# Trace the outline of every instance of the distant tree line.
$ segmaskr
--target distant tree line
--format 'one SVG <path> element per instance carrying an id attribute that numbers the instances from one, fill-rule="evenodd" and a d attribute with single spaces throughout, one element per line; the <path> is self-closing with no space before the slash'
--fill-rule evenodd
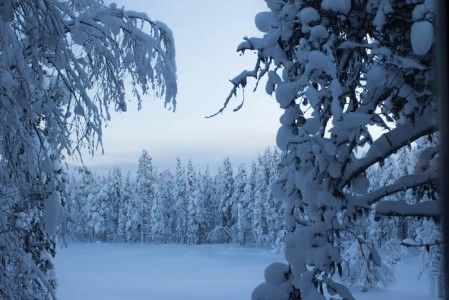
<path id="1" fill-rule="evenodd" d="M 240 245 L 283 249 L 286 234 L 285 213 L 285 203 L 273 197 L 272 191 L 280 187 L 278 179 L 284 170 L 280 163 L 282 154 L 268 149 L 257 160 L 247 165 L 243 164 L 235 168 L 227 157 L 212 176 L 208 169 L 201 171 L 189 160 L 185 165 L 179 158 L 174 171 L 156 169 L 148 152 L 144 150 L 138 161 L 137 171 L 124 176 L 118 166 L 105 175 L 97 175 L 85 167 L 78 168 L 70 175 L 67 209 L 59 231 L 61 236 L 72 240 L 88 242 L 169 243 L 201 244 L 206 243 L 235 243 Z M 439 225 L 431 218 L 384 218 L 373 210 L 360 215 L 354 221 L 357 225 L 355 230 L 343 232 L 341 236 L 343 242 L 340 249 L 343 258 L 341 266 L 344 281 L 349 285 L 370 289 L 376 287 L 388 287 L 394 283 L 393 266 L 410 251 L 424 256 L 423 270 L 435 280 L 440 280 L 441 250 Z M 369 191 L 388 185 L 399 177 L 415 172 L 427 162 L 425 149 L 434 142 L 426 138 L 406 148 L 367 171 L 367 177 L 371 183 Z M 410 204 L 432 200 L 437 196 L 435 186 L 429 185 L 390 196 L 384 200 Z M 311 216 L 295 207 L 292 213 L 299 224 Z M 371 251 L 369 247 L 374 248 L 381 259 L 369 258 Z M 363 182 L 353 183 L 362 187 Z"/>
<path id="2" fill-rule="evenodd" d="M 147 151 L 143 151 L 138 161 L 137 171 L 123 176 L 122 171 L 117 167 L 104 176 L 95 174 L 85 167 L 77 168 L 70 177 L 67 208 L 60 232 L 70 238 L 82 241 L 92 241 L 146 243 L 150 242 L 199 244 L 204 243 L 231 243 L 268 247 L 281 247 L 285 233 L 283 205 L 272 196 L 270 187 L 281 169 L 278 163 L 280 156 L 279 152 L 267 149 L 259 158 L 248 167 L 242 164 L 235 171 L 230 160 L 226 157 L 213 176 L 208 169 L 201 171 L 189 160 L 185 165 L 178 158 L 174 172 L 167 170 L 157 170 L 153 165 L 152 159 Z"/>

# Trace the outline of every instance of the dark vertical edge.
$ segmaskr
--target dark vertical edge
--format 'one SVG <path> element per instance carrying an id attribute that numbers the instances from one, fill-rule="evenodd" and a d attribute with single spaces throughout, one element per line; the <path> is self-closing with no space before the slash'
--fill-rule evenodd
<path id="1" fill-rule="evenodd" d="M 447 0 L 439 0 L 436 9 L 436 23 L 435 29 L 436 47 L 435 51 L 436 57 L 436 71 L 435 75 L 436 79 L 436 94 L 440 107 L 440 126 L 442 146 L 442 172 L 440 181 L 442 204 L 442 225 L 444 245 L 443 273 L 444 287 L 444 298 L 449 299 L 449 267 L 449 220 L 447 219 L 449 215 L 449 186 L 447 178 L 449 178 L 449 111 L 448 86 L 449 82 L 448 78 L 447 41 L 447 23 Z"/>

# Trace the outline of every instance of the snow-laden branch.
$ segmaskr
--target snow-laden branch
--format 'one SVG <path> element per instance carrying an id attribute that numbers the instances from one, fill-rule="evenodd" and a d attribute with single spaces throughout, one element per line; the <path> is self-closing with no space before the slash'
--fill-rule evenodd
<path id="1" fill-rule="evenodd" d="M 391 195 L 395 193 L 419 186 L 437 180 L 439 176 L 439 172 L 434 170 L 430 170 L 422 173 L 406 175 L 401 177 L 393 183 L 379 188 L 369 193 L 359 196 L 348 196 L 349 200 L 354 206 L 359 207 L 369 207 L 376 202 L 387 196 Z"/>
<path id="2" fill-rule="evenodd" d="M 402 247 L 403 246 L 408 247 L 424 247 L 428 248 L 432 246 L 438 246 L 442 244 L 443 243 L 439 240 L 435 240 L 434 242 L 428 243 L 417 243 L 413 241 L 410 241 L 410 239 L 407 239 L 401 242 Z"/>
<path id="3" fill-rule="evenodd" d="M 375 141 L 373 143 L 365 156 L 348 164 L 343 174 L 342 183 L 344 184 L 348 183 L 351 179 L 360 174 L 376 163 L 381 161 L 401 148 L 407 145 L 421 137 L 436 132 L 437 130 L 437 124 L 434 110 L 430 110 L 417 117 L 414 123 L 407 123 L 398 125 L 396 128 L 384 134 Z"/>
<path id="4" fill-rule="evenodd" d="M 92 155 L 102 144 L 103 122 L 110 121 L 110 110 L 127 111 L 128 89 L 140 110 L 143 95 L 153 92 L 155 96 L 165 97 L 165 105 L 175 110 L 177 89 L 176 80 L 175 50 L 172 32 L 165 24 L 149 19 L 147 15 L 118 8 L 113 4 L 107 6 L 100 0 L 69 1 L 51 0 L 39 1 L 31 0 L 11 1 L 0 1 L 0 82 L 0 186 L 2 190 L 4 185 L 18 194 L 11 197 L 2 193 L 0 199 L 11 204 L 14 209 L 8 209 L 2 203 L 0 213 L 0 232 L 11 232 L 11 243 L 0 242 L 0 248 L 4 245 L 8 251 L 0 250 L 0 264 L 14 266 L 10 271 L 0 273 L 0 297 L 10 299 L 55 299 L 55 282 L 51 255 L 54 255 L 54 236 L 57 217 L 67 195 L 65 171 L 61 163 L 66 155 L 81 154 L 81 147 L 86 147 Z M 24 222 L 16 222 L 16 216 L 23 217 Z"/>
<path id="5" fill-rule="evenodd" d="M 408 13 L 404 14 L 405 4 L 397 1 L 389 7 L 388 19 L 383 13 L 383 7 L 379 5 L 378 14 L 373 14 L 362 5 L 356 5 L 352 2 L 340 1 L 313 1 L 279 1 L 269 4 L 269 11 L 259 13 L 254 20 L 263 37 L 249 37 L 238 47 L 238 51 L 254 50 L 262 62 L 272 62 L 272 68 L 267 74 L 266 94 L 273 95 L 283 111 L 276 139 L 278 147 L 286 153 L 281 164 L 287 167 L 280 194 L 290 211 L 287 215 L 287 222 L 294 230 L 287 234 L 285 255 L 292 268 L 291 282 L 295 287 L 284 293 L 295 298 L 296 286 L 300 290 L 301 298 L 326 299 L 337 293 L 343 298 L 351 300 L 352 295 L 337 291 L 330 285 L 328 296 L 316 285 L 326 276 L 333 277 L 333 267 L 343 259 L 336 249 L 342 246 L 341 241 L 325 236 L 326 229 L 330 229 L 333 218 L 339 219 L 339 213 L 353 215 L 341 221 L 341 227 L 350 227 L 357 216 L 350 206 L 355 203 L 367 207 L 386 196 L 437 179 L 437 173 L 423 173 L 403 178 L 394 184 L 369 193 L 362 198 L 350 197 L 348 203 L 341 197 L 346 189 L 362 195 L 366 194 L 370 182 L 364 173 L 377 163 L 390 159 L 393 154 L 420 138 L 437 132 L 437 106 L 433 98 L 432 41 L 418 42 L 416 28 L 430 33 L 434 29 L 431 21 L 422 21 L 427 9 L 417 4 L 415 8 L 407 4 Z M 411 206 L 398 202 L 390 203 L 384 202 L 379 205 L 379 212 L 392 215 L 433 215 L 438 212 L 437 201 Z M 367 22 L 356 22 L 349 27 L 343 26 L 338 17 L 349 15 L 365 16 Z M 422 172 L 438 154 L 432 151 L 423 155 L 423 165 L 418 167 Z M 268 280 L 253 292 L 253 298 L 264 298 L 263 290 L 272 287 Z M 373 125 L 385 129 L 380 137 L 374 141 L 370 129 Z M 296 207 L 308 222 L 302 226 L 298 225 Z M 247 73 L 243 72 L 230 94 L 235 93 L 238 81 L 246 84 Z M 370 144 L 364 157 L 357 156 L 357 150 Z M 404 16 L 414 22 L 403 22 Z M 272 297 L 285 300 L 289 296 Z M 377 28 L 373 36 L 373 23 Z M 392 47 L 393 36 L 396 44 Z"/>
<path id="6" fill-rule="evenodd" d="M 414 204 L 408 204 L 404 202 L 396 201 L 383 201 L 378 204 L 376 208 L 376 216 L 390 216 L 413 217 L 440 217 L 440 206 L 438 201 L 427 201 L 421 202 Z"/>
<path id="7" fill-rule="evenodd" d="M 258 77 L 258 72 L 260 68 L 260 59 L 258 59 L 254 69 L 252 70 L 247 70 L 243 71 L 237 76 L 231 80 L 230 81 L 233 85 L 232 89 L 225 100 L 225 101 L 221 109 L 220 109 L 215 113 L 205 117 L 207 118 L 211 118 L 217 116 L 217 115 L 222 113 L 227 107 L 232 97 L 235 97 L 237 94 L 237 89 L 240 87 L 244 90 L 247 84 L 247 80 L 252 77 L 257 79 Z M 244 101 L 244 96 L 242 102 L 242 103 L 235 108 L 234 111 L 238 111 L 243 105 Z"/>

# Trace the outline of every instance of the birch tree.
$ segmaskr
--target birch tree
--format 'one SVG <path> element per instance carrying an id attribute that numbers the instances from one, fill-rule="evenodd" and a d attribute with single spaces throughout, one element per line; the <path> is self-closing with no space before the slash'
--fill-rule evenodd
<path id="1" fill-rule="evenodd" d="M 5 198 L 8 209 L 2 211 L 0 247 L 1 269 L 9 271 L 0 273 L 0 297 L 11 299 L 54 299 L 56 282 L 53 277 L 53 269 L 51 257 L 55 254 L 53 237 L 56 231 L 57 219 L 64 201 L 66 180 L 61 162 L 65 155 L 75 155 L 85 146 L 92 154 L 102 146 L 102 128 L 109 119 L 111 110 L 126 111 L 128 95 L 125 80 L 131 79 L 130 90 L 140 109 L 143 95 L 153 91 L 155 95 L 163 97 L 165 105 L 175 108 L 176 82 L 175 52 L 171 32 L 165 24 L 151 19 L 145 14 L 119 8 L 112 4 L 108 7 L 100 0 L 75 1 L 51 0 L 5 0 L 0 3 L 0 151 L 1 175 L 14 197 Z M 15 225 L 17 215 L 27 216 L 21 227 Z M 36 239 L 36 247 L 24 246 L 25 239 Z"/>

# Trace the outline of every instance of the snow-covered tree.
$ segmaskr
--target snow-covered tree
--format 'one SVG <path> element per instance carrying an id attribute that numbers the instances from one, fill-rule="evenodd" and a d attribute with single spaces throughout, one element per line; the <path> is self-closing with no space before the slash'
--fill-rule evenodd
<path id="1" fill-rule="evenodd" d="M 125 186 L 131 183 L 130 180 L 130 174 L 128 173 L 124 181 L 121 173 L 121 169 L 117 168 L 118 173 L 120 176 L 120 196 L 118 205 L 117 220 L 117 236 L 116 240 L 121 241 L 126 241 L 127 237 L 126 230 L 126 224 L 128 217 L 127 212 L 132 195 L 129 192 L 129 188 Z M 125 195 L 125 189 L 127 190 Z"/>
<path id="2" fill-rule="evenodd" d="M 122 193 L 123 209 L 122 213 L 120 216 L 120 226 L 119 228 L 123 231 L 122 235 L 127 242 L 137 242 L 140 237 L 140 233 L 138 227 L 139 222 L 138 217 L 140 212 L 138 208 L 139 206 L 137 199 L 135 195 L 136 191 L 135 184 L 130 173 L 128 173 L 124 180 Z"/>
<path id="3" fill-rule="evenodd" d="M 106 183 L 107 195 L 106 199 L 108 210 L 111 213 L 105 217 L 108 221 L 108 240 L 116 240 L 121 237 L 120 232 L 120 227 L 121 217 L 119 216 L 123 214 L 122 182 L 122 177 L 120 168 L 116 167 L 109 173 Z"/>
<path id="4" fill-rule="evenodd" d="M 159 188 L 159 192 L 163 201 L 162 206 L 164 225 L 164 237 L 163 242 L 176 242 L 176 228 L 175 217 L 176 213 L 175 206 L 175 200 L 173 196 L 174 180 L 174 176 L 172 172 L 168 170 L 161 173 L 161 182 L 158 182 Z"/>
<path id="5" fill-rule="evenodd" d="M 68 227 L 67 228 L 63 235 L 75 236 L 79 239 L 84 241 L 89 240 L 90 234 L 86 225 L 89 221 L 90 214 L 86 210 L 88 205 L 87 201 L 89 196 L 92 192 L 92 188 L 95 180 L 93 173 L 86 167 L 82 167 L 76 169 L 75 173 L 70 176 L 68 188 L 66 209 L 64 211 L 65 216 L 63 222 L 68 224 L 60 226 Z"/>
<path id="6" fill-rule="evenodd" d="M 273 94 L 284 112 L 280 119 L 281 125 L 277 135 L 277 145 L 285 153 L 280 163 L 287 169 L 278 181 L 284 188 L 276 188 L 278 198 L 284 200 L 289 210 L 296 207 L 306 215 L 303 226 L 293 226 L 298 220 L 293 213 L 287 217 L 287 225 L 293 229 L 286 238 L 285 253 L 289 266 L 284 266 L 288 276 L 269 266 L 267 272 L 274 272 L 253 293 L 254 299 L 325 299 L 324 287 L 329 294 L 346 299 L 354 299 L 348 289 L 334 280 L 334 274 L 339 270 L 342 259 L 340 249 L 342 232 L 352 231 L 361 211 L 372 208 L 377 202 L 376 214 L 386 216 L 439 216 L 438 199 L 409 204 L 396 201 L 381 201 L 384 197 L 433 182 L 438 178 L 438 147 L 429 147 L 423 167 L 413 174 L 403 175 L 390 184 L 368 191 L 370 183 L 365 173 L 368 169 L 419 138 L 437 131 L 436 102 L 432 95 L 433 77 L 432 47 L 433 43 L 433 6 L 429 0 L 423 3 L 412 1 L 298 1 L 266 0 L 269 11 L 259 13 L 255 19 L 257 28 L 263 33 L 262 37 L 247 38 L 237 49 L 242 52 L 249 50 L 257 53 L 257 62 L 254 69 L 243 72 L 232 80 L 233 88 L 225 103 L 225 108 L 239 87 L 244 88 L 250 78 L 267 77 L 266 92 Z M 375 247 L 360 237 L 357 242 L 369 249 L 368 257 L 375 264 L 380 264 L 380 259 Z M 372 136 L 375 127 L 380 130 L 380 136 Z M 362 149 L 366 151 L 361 155 L 356 154 Z"/>
<path id="7" fill-rule="evenodd" d="M 186 242 L 190 244 L 197 244 L 205 240 L 206 233 L 206 220 L 204 202 L 204 197 L 201 193 L 201 184 L 199 175 L 194 168 L 192 162 L 189 160 L 187 168 L 187 175 L 186 173 L 187 181 L 187 231 Z"/>
<path id="8" fill-rule="evenodd" d="M 162 178 L 163 174 L 159 174 L 156 178 L 156 182 L 154 186 L 154 197 L 152 201 L 151 211 L 150 216 L 151 224 L 150 229 L 151 227 L 151 240 L 159 242 L 165 242 L 166 236 L 166 230 L 165 209 L 164 204 L 165 206 L 165 197 L 164 190 L 165 192 L 164 186 L 165 182 Z"/>
<path id="9" fill-rule="evenodd" d="M 65 215 L 65 227 L 74 227 L 69 232 L 68 237 L 78 240 L 89 241 L 112 241 L 141 242 L 142 226 L 145 217 L 150 220 L 148 238 L 142 242 L 175 242 L 195 244 L 208 242 L 219 243 L 237 242 L 243 245 L 257 245 L 265 247 L 280 248 L 279 244 L 283 237 L 285 230 L 282 219 L 278 216 L 283 213 L 281 202 L 275 201 L 269 186 L 278 172 L 278 153 L 267 150 L 258 160 L 258 164 L 252 163 L 249 176 L 243 164 L 239 166 L 236 176 L 232 178 L 232 169 L 228 168 L 228 177 L 225 176 L 224 167 L 220 166 L 214 181 L 210 175 L 208 168 L 203 172 L 197 170 L 189 159 L 186 170 L 178 159 L 175 176 L 168 170 L 160 173 L 154 170 L 149 156 L 145 155 L 139 161 L 137 175 L 129 173 L 122 181 L 120 168 L 115 167 L 106 176 L 96 176 L 86 168 L 80 168 L 72 175 L 69 185 L 67 217 Z M 137 196 L 139 191 L 133 178 L 139 176 L 152 179 L 150 202 L 149 217 L 142 213 L 142 198 Z M 231 209 L 231 219 L 235 219 L 235 223 L 229 227 L 222 225 L 223 210 L 220 205 L 223 199 L 223 189 L 228 188 L 232 190 Z M 258 212 L 262 218 L 262 231 L 253 230 L 254 208 L 259 198 Z M 260 191 L 257 199 L 256 190 Z M 141 185 L 146 181 L 140 180 Z M 256 185 L 258 175 L 260 179 Z"/>
<path id="10" fill-rule="evenodd" d="M 174 221 L 176 225 L 175 230 L 176 241 L 183 243 L 186 241 L 187 217 L 187 187 L 184 168 L 181 163 L 181 159 L 177 159 L 177 160 L 173 190 L 173 195 L 175 206 L 175 219 Z"/>
<path id="11" fill-rule="evenodd" d="M 286 232 L 285 229 L 285 213 L 283 201 L 273 196 L 272 187 L 275 183 L 275 181 L 280 174 L 279 161 L 279 155 L 277 151 L 271 152 L 268 148 L 263 155 L 263 166 L 265 170 L 267 178 L 267 182 L 266 199 L 263 204 L 264 208 L 264 213 L 267 225 L 267 240 L 264 242 L 268 245 L 274 245 L 278 248 L 282 248 Z"/>
<path id="12" fill-rule="evenodd" d="M 201 194 L 203 198 L 205 225 L 206 226 L 205 231 L 205 238 L 207 238 L 207 234 L 214 228 L 217 223 L 218 204 L 214 195 L 214 187 L 213 180 L 210 175 L 209 168 L 209 166 L 201 177 Z"/>
<path id="13" fill-rule="evenodd" d="M 220 217 L 221 225 L 226 228 L 230 233 L 232 228 L 237 222 L 237 207 L 234 201 L 233 195 L 234 191 L 234 183 L 233 170 L 232 165 L 228 157 L 223 162 L 223 164 L 219 172 L 218 181 L 217 183 L 218 185 L 216 190 L 219 201 Z"/>
<path id="14" fill-rule="evenodd" d="M 63 169 L 60 163 L 64 153 L 73 154 L 85 146 L 93 153 L 101 143 L 103 122 L 110 119 L 110 108 L 126 112 L 125 78 L 131 78 L 134 95 L 140 106 L 141 96 L 154 88 L 157 94 L 165 96 L 165 104 L 175 104 L 176 86 L 175 81 L 174 46 L 170 30 L 163 23 L 151 20 L 145 14 L 125 10 L 114 5 L 107 6 L 100 0 L 75 1 L 47 0 L 43 1 L 25 0 L 7 0 L 1 2 L 0 17 L 0 158 L 2 165 L 2 173 L 9 177 L 7 185 L 11 186 L 17 195 L 14 200 L 19 213 L 27 214 L 30 219 L 35 212 L 40 216 L 26 228 L 18 229 L 12 222 L 9 230 L 3 231 L 0 239 L 1 261 L 15 264 L 14 270 L 17 274 L 4 276 L 0 272 L 0 298 L 21 299 L 55 299 L 55 281 L 50 257 L 55 254 L 52 248 L 57 221 L 65 193 L 65 181 Z M 41 248 L 24 246 L 30 234 L 47 246 Z M 44 255 L 46 263 L 40 261 Z M 5 215 L 6 220 L 12 216 Z"/>
<path id="15" fill-rule="evenodd" d="M 437 297 L 443 297 L 443 270 L 442 265 L 443 257 L 442 240 L 441 225 L 438 217 L 426 218 L 419 218 L 416 220 L 408 220 L 408 234 L 407 239 L 402 241 L 402 245 L 410 248 L 418 249 L 423 257 L 423 273 L 430 277 L 432 285 L 430 293 Z M 435 152 L 435 148 L 439 147 L 439 135 L 435 134 L 417 140 L 415 149 L 413 149 L 411 161 L 413 161 L 412 172 L 419 172 L 429 168 L 429 158 L 433 156 Z M 415 188 L 407 198 L 407 203 L 412 205 L 418 203 L 439 200 L 438 187 L 435 181 Z"/>
<path id="16" fill-rule="evenodd" d="M 139 219 L 140 223 L 138 226 L 140 230 L 140 239 L 142 243 L 150 241 L 151 225 L 151 213 L 152 203 L 154 196 L 155 174 L 152 163 L 152 160 L 148 152 L 144 150 L 141 155 L 138 161 L 138 166 L 136 180 L 136 196 L 138 199 L 140 213 L 139 214 Z"/>
<path id="17" fill-rule="evenodd" d="M 259 156 L 255 177 L 254 197 L 253 208 L 252 225 L 254 234 L 255 242 L 257 246 L 264 246 L 266 242 L 268 230 L 267 225 L 266 218 L 265 203 L 267 200 L 267 196 L 269 193 L 269 183 L 267 171 L 264 165 L 263 158 Z"/>
<path id="18" fill-rule="evenodd" d="M 235 226 L 235 232 L 233 233 L 233 237 L 234 241 L 244 245 L 245 241 L 245 235 L 247 228 L 246 209 L 247 205 L 243 202 L 247 199 L 245 199 L 246 185 L 247 187 L 248 180 L 245 166 L 242 163 L 238 168 L 234 184 L 235 184 L 233 197 L 235 197 L 233 201 L 237 206 L 237 222 Z"/>
<path id="19" fill-rule="evenodd" d="M 107 241 L 108 237 L 112 234 L 108 229 L 108 219 L 112 216 L 113 212 L 108 204 L 109 189 L 107 183 L 107 177 L 101 177 L 96 180 L 94 188 L 97 192 L 89 194 L 87 201 L 88 205 L 88 209 L 90 216 L 88 225 L 91 230 L 91 240 L 102 241 Z"/>
<path id="20" fill-rule="evenodd" d="M 257 239 L 256 239 L 254 230 L 253 226 L 253 220 L 255 199 L 256 183 L 257 165 L 253 162 L 251 165 L 249 173 L 244 189 L 244 193 L 239 203 L 238 210 L 238 237 L 239 243 L 246 245 L 255 243 Z"/>
<path id="21" fill-rule="evenodd" d="M 364 214 L 359 216 L 354 222 L 353 231 L 342 232 L 342 240 L 341 244 L 343 279 L 347 285 L 361 287 L 365 292 L 375 287 L 382 287 L 387 288 L 394 284 L 393 266 L 398 260 L 401 255 L 400 241 L 398 239 L 398 224 L 397 220 L 391 219 L 385 219 L 377 220 L 373 211 L 369 212 L 365 210 Z M 386 184 L 397 178 L 396 173 L 397 168 L 395 159 L 387 159 L 381 168 L 377 166 L 368 170 L 366 174 L 367 178 L 370 182 L 370 190 L 374 190 Z M 370 251 L 368 246 L 360 242 L 359 237 L 364 241 L 371 243 L 373 248 L 375 246 L 378 253 L 382 255 L 382 259 L 377 265 L 369 259 Z"/>

